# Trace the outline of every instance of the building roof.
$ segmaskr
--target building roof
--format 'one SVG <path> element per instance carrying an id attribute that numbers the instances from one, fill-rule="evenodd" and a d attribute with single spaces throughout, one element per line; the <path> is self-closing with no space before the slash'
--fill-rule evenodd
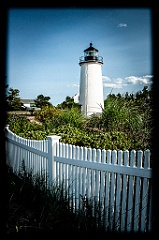
<path id="1" fill-rule="evenodd" d="M 24 105 L 25 104 L 35 103 L 35 99 L 21 99 L 21 101 Z"/>

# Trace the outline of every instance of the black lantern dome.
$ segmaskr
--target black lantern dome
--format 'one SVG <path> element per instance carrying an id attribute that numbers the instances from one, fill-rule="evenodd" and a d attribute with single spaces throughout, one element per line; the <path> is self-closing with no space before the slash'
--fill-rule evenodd
<path id="1" fill-rule="evenodd" d="M 98 55 L 98 50 L 92 46 L 94 44 L 90 43 L 90 47 L 84 50 L 84 57 L 83 55 L 80 59 L 80 63 L 85 62 L 89 62 L 91 61 L 96 62 L 103 63 L 103 58 L 99 56 Z"/>

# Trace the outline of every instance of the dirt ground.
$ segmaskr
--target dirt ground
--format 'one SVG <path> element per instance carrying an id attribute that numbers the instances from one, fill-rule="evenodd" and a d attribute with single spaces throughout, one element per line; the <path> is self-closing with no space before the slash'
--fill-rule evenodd
<path id="1" fill-rule="evenodd" d="M 36 120 L 35 117 L 36 116 L 30 115 L 32 114 L 28 111 L 11 111 L 7 112 L 7 114 L 12 115 L 16 114 L 17 115 L 22 116 L 26 116 L 26 117 L 30 122 L 34 122 L 40 125 L 42 125 L 42 123 Z"/>
<path id="2" fill-rule="evenodd" d="M 31 115 L 29 111 L 8 111 L 7 114 L 12 115 L 16 115 L 14 114 L 19 115 L 23 115 L 23 116 L 27 115 Z"/>
<path id="3" fill-rule="evenodd" d="M 42 125 L 42 123 L 36 120 L 35 117 L 36 116 L 27 116 L 27 119 L 31 122 L 35 122 L 37 124 Z"/>

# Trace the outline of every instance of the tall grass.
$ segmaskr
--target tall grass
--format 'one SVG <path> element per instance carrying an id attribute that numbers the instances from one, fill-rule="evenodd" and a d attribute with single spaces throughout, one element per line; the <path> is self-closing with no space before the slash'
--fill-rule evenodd
<path id="1" fill-rule="evenodd" d="M 7 233 L 16 233 L 41 232 L 54 232 L 61 233 L 61 231 L 67 233 L 71 232 L 82 233 L 96 232 L 103 233 L 107 231 L 104 228 L 104 223 L 97 216 L 101 216 L 100 210 L 99 206 L 96 206 L 96 209 L 93 209 L 90 201 L 86 202 L 84 198 L 82 198 L 82 208 L 75 212 L 73 208 L 70 204 L 69 190 L 65 188 L 65 184 L 64 182 L 59 185 L 54 183 L 51 191 L 47 189 L 46 184 L 46 178 L 42 176 L 32 174 L 32 171 L 26 171 L 24 164 L 18 174 L 13 173 L 12 169 L 8 167 L 8 177 L 9 195 L 8 214 L 7 229 Z M 96 212 L 96 216 L 93 216 L 94 211 Z"/>

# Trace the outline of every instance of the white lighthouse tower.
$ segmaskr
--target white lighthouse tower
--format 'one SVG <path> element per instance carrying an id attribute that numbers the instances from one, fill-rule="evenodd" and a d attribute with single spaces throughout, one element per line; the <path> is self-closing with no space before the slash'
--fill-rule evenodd
<path id="1" fill-rule="evenodd" d="M 81 66 L 80 79 L 79 103 L 80 106 L 81 104 L 81 111 L 85 117 L 89 116 L 95 113 L 102 113 L 102 108 L 104 108 L 103 88 L 102 79 L 102 72 L 103 58 L 99 56 L 98 55 L 98 50 L 93 47 L 91 42 L 90 47 L 85 50 L 84 51 L 84 56 L 80 57 L 79 65 Z"/>

